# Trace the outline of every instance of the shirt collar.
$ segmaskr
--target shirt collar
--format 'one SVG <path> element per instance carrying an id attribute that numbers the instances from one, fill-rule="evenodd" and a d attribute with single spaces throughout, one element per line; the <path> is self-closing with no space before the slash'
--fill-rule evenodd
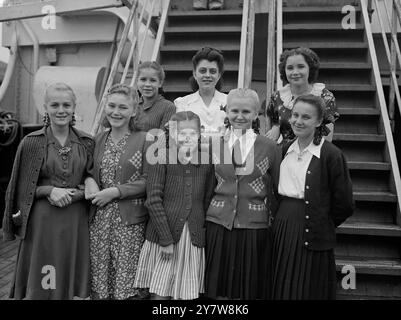
<path id="1" fill-rule="evenodd" d="M 313 142 L 313 141 L 302 151 L 305 152 L 309 151 L 310 153 L 320 159 L 321 149 L 324 142 L 324 139 L 322 138 L 320 143 L 319 145 L 315 145 Z M 296 139 L 290 146 L 288 149 L 286 154 L 293 152 L 300 154 L 298 139 Z"/>
<path id="2" fill-rule="evenodd" d="M 223 108 L 226 103 L 226 101 L 225 94 L 220 92 L 217 90 L 215 90 L 214 95 L 212 101 L 215 100 L 218 104 L 222 104 Z M 195 102 L 197 101 L 201 101 L 202 99 L 198 90 L 191 96 L 188 102 L 189 103 Z"/>
<path id="3" fill-rule="evenodd" d="M 48 144 L 55 143 L 59 143 L 55 137 L 54 136 L 50 127 L 50 126 L 46 128 L 43 128 L 44 131 L 42 131 L 46 134 L 47 138 Z M 76 143 L 81 144 L 81 142 L 76 134 L 72 128 L 70 128 L 68 137 L 66 143 L 68 143 L 68 141 L 72 143 Z"/>
<path id="4" fill-rule="evenodd" d="M 253 144 L 254 139 L 256 138 L 256 133 L 252 130 L 254 129 L 248 129 L 246 132 L 246 133 L 239 137 L 236 136 L 232 130 L 229 131 L 228 142 L 230 149 L 238 138 L 239 139 L 241 146 L 245 140 L 246 142 L 247 147 L 251 142 Z"/>
<path id="5" fill-rule="evenodd" d="M 282 99 L 283 105 L 285 108 L 292 110 L 294 99 L 293 101 L 293 96 L 291 90 L 290 84 L 286 84 L 284 87 L 279 90 L 280 96 L 281 101 Z M 312 94 L 316 96 L 321 96 L 322 94 L 323 89 L 325 89 L 325 84 L 323 83 L 314 83 L 313 82 L 312 87 L 310 94 Z"/>

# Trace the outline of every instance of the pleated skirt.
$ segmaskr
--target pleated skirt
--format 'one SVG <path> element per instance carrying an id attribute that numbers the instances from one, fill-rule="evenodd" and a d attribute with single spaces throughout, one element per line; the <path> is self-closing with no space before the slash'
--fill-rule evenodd
<path id="1" fill-rule="evenodd" d="M 170 297 L 176 300 L 178 299 L 187 300 L 197 299 L 201 293 L 204 293 L 205 252 L 203 248 L 196 247 L 192 244 L 189 229 L 186 221 L 179 242 L 174 245 L 172 258 L 166 259 L 161 258 L 161 247 L 159 244 L 146 240 L 144 244 L 140 255 L 135 282 L 135 287 L 142 288 L 149 288 L 150 293 L 165 297 Z"/>
<path id="2" fill-rule="evenodd" d="M 272 295 L 273 299 L 282 300 L 330 300 L 335 299 L 336 293 L 336 276 L 334 250 L 319 251 L 309 250 L 303 245 L 305 210 L 304 200 L 284 197 L 281 203 L 273 225 L 273 284 Z"/>
<path id="3" fill-rule="evenodd" d="M 232 299 L 244 299 L 248 300 L 259 299 L 269 299 L 271 286 L 271 234 L 270 229 L 235 229 L 229 230 L 222 226 L 211 222 L 207 222 L 206 227 L 206 274 L 205 279 L 206 297 L 214 299 L 221 297 Z"/>
<path id="4" fill-rule="evenodd" d="M 33 205 L 28 222 L 25 239 L 20 242 L 15 271 L 9 298 L 35 300 L 57 300 L 78 298 L 88 298 L 90 293 L 90 271 L 88 209 L 85 201 L 79 201 L 61 209 L 50 204 L 47 199 L 39 199 Z"/>

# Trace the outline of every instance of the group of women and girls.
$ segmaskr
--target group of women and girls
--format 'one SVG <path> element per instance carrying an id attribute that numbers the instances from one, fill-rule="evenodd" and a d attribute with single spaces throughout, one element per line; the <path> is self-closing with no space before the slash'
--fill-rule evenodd
<path id="1" fill-rule="evenodd" d="M 136 89 L 118 83 L 109 89 L 103 125 L 108 128 L 94 138 L 74 128 L 74 111 L 77 103 L 73 90 L 64 83 L 52 84 L 46 89 L 44 127 L 24 138 L 18 149 L 7 193 L 3 231 L 5 240 L 13 240 L 17 234 L 21 239 L 10 297 L 16 299 L 71 299 L 75 297 L 98 299 L 305 299 L 335 299 L 336 277 L 334 254 L 335 230 L 353 211 L 352 187 L 345 159 L 341 151 L 329 141 L 338 115 L 333 94 L 320 83 L 316 83 L 320 59 L 311 49 L 301 48 L 285 51 L 280 58 L 280 75 L 285 86 L 272 94 L 271 100 L 262 104 L 263 112 L 271 121 L 271 129 L 265 134 L 259 134 L 257 118 L 261 107 L 257 93 L 250 89 L 232 89 L 228 95 L 220 92 L 225 59 L 220 51 L 205 46 L 194 55 L 192 84 L 194 93 L 170 102 L 160 94 L 165 75 L 161 66 L 155 62 L 143 62 L 138 68 L 137 87 L 141 97 L 138 104 Z M 153 163 L 147 158 L 150 143 L 146 131 L 162 128 L 166 133 L 157 151 L 157 156 L 164 155 L 167 161 Z M 218 136 L 221 142 L 219 151 L 206 148 L 208 136 Z M 219 161 L 219 154 L 228 154 L 229 161 Z M 178 150 L 173 155 L 178 161 L 170 161 L 172 150 Z M 52 269 L 54 273 L 53 285 L 48 274 Z"/>

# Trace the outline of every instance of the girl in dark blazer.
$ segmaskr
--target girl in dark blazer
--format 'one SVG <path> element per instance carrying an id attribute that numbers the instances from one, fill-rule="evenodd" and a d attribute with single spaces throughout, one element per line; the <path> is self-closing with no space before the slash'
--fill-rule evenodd
<path id="1" fill-rule="evenodd" d="M 137 130 L 135 124 L 136 111 L 135 92 L 132 88 L 122 84 L 116 84 L 109 89 L 107 104 L 105 108 L 105 125 L 111 129 L 100 133 L 95 140 L 93 178 L 86 179 L 86 198 L 91 200 L 93 205 L 90 212 L 91 283 L 92 289 L 92 299 L 128 299 L 136 296 L 140 292 L 133 286 L 139 256 L 144 240 L 147 211 L 144 206 L 146 178 L 144 167 L 146 134 Z"/>
<path id="2" fill-rule="evenodd" d="M 319 127 L 325 124 L 325 102 L 319 97 L 310 94 L 298 97 L 295 102 L 290 120 L 292 129 L 297 139 L 283 147 L 283 160 L 280 167 L 279 192 L 281 200 L 278 212 L 273 225 L 273 270 L 274 274 L 273 287 L 273 299 L 335 299 L 336 285 L 336 276 L 334 252 L 335 242 L 335 228 L 353 214 L 352 186 L 345 158 L 341 151 L 331 143 L 323 139 Z"/>

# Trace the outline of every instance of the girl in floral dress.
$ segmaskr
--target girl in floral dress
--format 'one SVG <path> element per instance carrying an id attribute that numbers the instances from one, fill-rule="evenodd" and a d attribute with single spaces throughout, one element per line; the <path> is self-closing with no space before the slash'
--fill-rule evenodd
<path id="1" fill-rule="evenodd" d="M 118 84 L 111 87 L 108 94 L 108 100 L 105 110 L 105 125 L 111 128 L 101 133 L 95 139 L 96 145 L 94 155 L 94 163 L 93 178 L 87 179 L 86 184 L 86 197 L 91 200 L 93 205 L 90 214 L 91 283 L 93 299 L 127 299 L 135 297 L 139 291 L 134 287 L 134 282 L 139 255 L 144 241 L 145 225 L 147 218 L 147 211 L 144 206 L 146 177 L 143 168 L 145 156 L 145 133 L 136 130 L 135 124 L 136 110 L 135 93 L 133 89 L 125 85 Z"/>
<path id="2" fill-rule="evenodd" d="M 293 132 L 289 121 L 294 102 L 297 97 L 302 95 L 309 94 L 320 97 L 325 101 L 326 116 L 324 125 L 319 128 L 326 140 L 331 141 L 334 129 L 334 123 L 339 117 L 333 93 L 326 88 L 325 84 L 316 82 L 320 65 L 319 58 L 315 52 L 308 48 L 298 48 L 290 50 L 285 50 L 280 57 L 279 69 L 280 73 L 280 77 L 283 82 L 284 87 L 272 94 L 269 104 L 266 107 L 266 101 L 262 105 L 262 109 L 266 109 L 266 114 L 271 123 L 271 129 L 265 134 L 269 138 L 277 142 L 281 133 L 282 139 L 282 144 L 293 140 L 296 138 Z"/>

